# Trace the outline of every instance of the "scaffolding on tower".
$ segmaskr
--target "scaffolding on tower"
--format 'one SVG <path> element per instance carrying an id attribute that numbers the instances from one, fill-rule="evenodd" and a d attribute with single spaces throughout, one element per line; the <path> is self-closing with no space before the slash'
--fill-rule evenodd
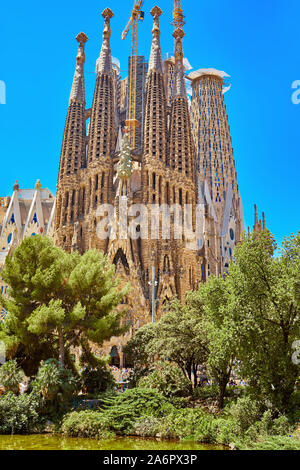
<path id="1" fill-rule="evenodd" d="M 173 20 L 172 24 L 174 28 L 174 32 L 177 28 L 183 29 L 184 24 L 185 26 L 185 22 L 184 20 L 185 16 L 183 15 L 183 11 L 181 7 L 181 0 L 174 0 Z"/>
<path id="2" fill-rule="evenodd" d="M 130 19 L 125 29 L 122 34 L 122 40 L 125 40 L 131 27 L 131 49 L 129 73 L 129 85 L 128 108 L 128 118 L 126 121 L 126 125 L 129 130 L 129 139 L 132 150 L 136 149 L 135 148 L 135 140 L 136 128 L 140 125 L 136 117 L 136 105 L 137 71 L 137 51 L 138 29 L 138 22 L 144 20 L 144 12 L 140 10 L 143 4 L 143 0 L 135 0 L 133 8 Z"/>

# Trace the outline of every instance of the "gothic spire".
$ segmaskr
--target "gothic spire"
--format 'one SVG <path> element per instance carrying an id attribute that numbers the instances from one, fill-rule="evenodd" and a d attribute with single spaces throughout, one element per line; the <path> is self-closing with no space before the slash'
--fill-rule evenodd
<path id="1" fill-rule="evenodd" d="M 194 181 L 194 170 L 195 166 L 194 157 L 194 149 L 192 137 L 190 117 L 186 89 L 184 73 L 184 57 L 182 41 L 185 35 L 182 27 L 178 27 L 172 34 L 176 41 L 175 54 L 175 77 L 174 96 L 172 100 L 171 110 L 170 131 L 170 145 L 169 158 L 171 168 L 183 174 Z"/>
<path id="2" fill-rule="evenodd" d="M 152 37 L 153 35 L 149 64 L 149 74 L 153 70 L 159 71 L 159 72 L 163 73 L 163 66 L 161 50 L 160 37 L 159 17 L 162 15 L 162 11 L 157 5 L 151 10 L 151 14 L 153 17 L 153 22 Z"/>
<path id="3" fill-rule="evenodd" d="M 110 45 L 111 28 L 110 27 L 110 20 L 115 14 L 107 7 L 102 14 L 105 21 L 103 35 L 103 41 L 100 56 L 97 62 L 97 76 L 91 115 L 89 137 L 88 164 L 92 161 L 101 158 L 112 157 L 115 150 L 115 120 L 114 79 L 112 65 L 112 59 Z"/>
<path id="4" fill-rule="evenodd" d="M 163 11 L 159 7 L 155 6 L 151 11 L 153 18 L 153 28 L 152 32 L 153 36 L 150 56 L 147 87 L 145 111 L 144 144 L 144 153 L 146 161 L 153 158 L 159 158 L 162 162 L 166 163 L 167 159 L 167 115 L 165 91 L 164 86 L 163 65 L 161 52 L 160 37 L 159 18 Z"/>
<path id="5" fill-rule="evenodd" d="M 84 69 L 85 57 L 84 44 L 88 41 L 88 37 L 82 32 L 77 35 L 76 39 L 79 44 L 78 53 L 76 59 L 76 67 L 70 97 L 70 101 L 81 102 L 79 103 L 85 104 L 85 94 L 84 73 Z"/>
<path id="6" fill-rule="evenodd" d="M 185 35 L 184 31 L 180 28 L 178 28 L 174 31 L 173 36 L 176 40 L 175 55 L 175 85 L 174 96 L 181 96 L 186 97 L 186 89 L 185 80 L 184 73 L 185 75 L 184 65 L 183 61 L 184 57 L 182 41 Z"/>
<path id="7" fill-rule="evenodd" d="M 84 46 L 88 38 L 82 31 L 76 38 L 79 44 L 76 60 L 76 67 L 70 96 L 69 105 L 66 121 L 61 152 L 59 175 L 59 185 L 63 178 L 64 178 L 76 173 L 81 168 L 85 166 L 86 144 L 86 130 L 85 107 L 84 65 L 85 59 Z"/>
<path id="8" fill-rule="evenodd" d="M 97 60 L 96 71 L 98 73 L 112 74 L 112 60 L 110 44 L 111 31 L 110 24 L 111 19 L 114 15 L 111 9 L 107 8 L 102 12 L 102 15 L 105 20 L 104 28 L 103 33 L 103 39 L 102 46 L 99 59 Z"/>

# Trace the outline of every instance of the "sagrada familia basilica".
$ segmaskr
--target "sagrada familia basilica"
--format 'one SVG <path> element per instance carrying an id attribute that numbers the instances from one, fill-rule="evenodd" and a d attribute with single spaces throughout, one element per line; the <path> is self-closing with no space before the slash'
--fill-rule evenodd
<path id="1" fill-rule="evenodd" d="M 42 234 L 53 237 L 55 243 L 68 251 L 77 250 L 81 253 L 94 248 L 104 251 L 115 265 L 117 273 L 122 280 L 131 284 L 131 292 L 126 300 L 129 320 L 133 331 L 149 321 L 159 319 L 163 313 L 165 304 L 174 296 L 184 299 L 186 292 L 195 289 L 211 275 L 223 275 L 227 270 L 235 246 L 241 239 L 244 228 L 243 208 L 237 180 L 233 150 L 224 97 L 224 72 L 214 69 L 200 69 L 187 74 L 183 48 L 184 29 L 182 23 L 174 29 L 175 48 L 174 55 L 163 60 L 160 42 L 160 8 L 156 6 L 150 11 L 153 18 L 152 40 L 149 63 L 140 55 L 136 59 L 134 98 L 136 123 L 133 139 L 129 123 L 132 88 L 132 76 L 121 79 L 119 67 L 112 58 L 110 42 L 113 13 L 108 7 L 103 11 L 104 25 L 102 47 L 96 66 L 96 81 L 93 102 L 90 108 L 86 105 L 84 68 L 86 35 L 82 32 L 76 38 L 79 44 L 61 151 L 56 197 L 38 181 L 34 190 L 21 189 L 15 184 L 12 197 L 2 198 L 0 208 L 1 239 L 0 244 L 0 270 L 7 255 L 27 236 Z M 98 228 L 111 208 L 117 227 L 124 206 L 128 207 L 128 220 L 134 227 L 135 236 L 120 236 L 107 218 L 106 237 L 100 237 Z M 185 232 L 180 238 L 173 234 L 177 219 L 185 220 L 188 205 L 192 210 L 189 225 L 191 233 L 195 233 L 195 243 L 191 245 Z M 142 236 L 146 226 L 152 227 L 154 210 L 158 210 L 157 237 Z M 163 206 L 180 208 L 169 212 L 170 236 L 165 236 L 163 213 Z M 260 231 L 265 225 L 265 220 L 259 222 L 256 210 L 255 229 Z M 187 92 L 187 83 L 191 84 L 192 96 L 190 101 Z M 147 215 L 141 218 L 141 213 L 146 208 Z"/>

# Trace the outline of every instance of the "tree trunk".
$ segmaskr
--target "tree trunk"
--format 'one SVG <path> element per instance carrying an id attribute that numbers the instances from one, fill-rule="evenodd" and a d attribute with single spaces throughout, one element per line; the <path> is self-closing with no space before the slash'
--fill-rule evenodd
<path id="1" fill-rule="evenodd" d="M 194 363 L 193 365 L 193 372 L 194 380 L 193 387 L 196 388 L 197 386 L 197 367 Z"/>
<path id="2" fill-rule="evenodd" d="M 224 407 L 224 399 L 226 388 L 228 382 L 229 381 L 225 380 L 219 383 L 219 388 L 218 405 L 218 406 L 221 411 Z"/>
<path id="3" fill-rule="evenodd" d="M 64 367 L 64 356 L 65 358 L 64 342 L 63 333 L 61 329 L 59 331 L 59 365 L 62 367 Z"/>

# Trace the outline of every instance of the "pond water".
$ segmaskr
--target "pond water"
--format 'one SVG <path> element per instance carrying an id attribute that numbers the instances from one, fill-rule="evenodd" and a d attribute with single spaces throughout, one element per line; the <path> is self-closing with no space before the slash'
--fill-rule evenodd
<path id="1" fill-rule="evenodd" d="M 223 450 L 223 446 L 214 446 L 196 443 L 192 441 L 174 441 L 154 439 L 147 439 L 131 437 L 125 438 L 122 437 L 105 440 L 101 440 L 80 438 L 68 438 L 58 435 L 35 435 L 21 436 L 17 435 L 9 436 L 0 436 L 0 450 Z"/>

